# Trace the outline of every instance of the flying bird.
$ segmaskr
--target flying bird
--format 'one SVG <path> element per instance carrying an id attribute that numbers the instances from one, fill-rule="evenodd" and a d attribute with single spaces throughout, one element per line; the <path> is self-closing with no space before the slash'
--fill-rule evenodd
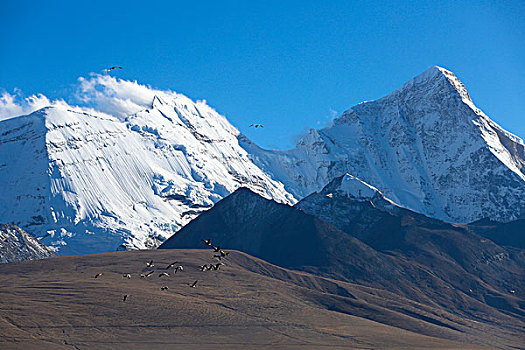
<path id="1" fill-rule="evenodd" d="M 129 274 L 124 274 L 123 273 L 122 278 L 126 278 L 131 279 L 131 275 Z"/>
<path id="2" fill-rule="evenodd" d="M 158 275 L 160 276 L 158 276 L 159 278 L 163 276 L 165 276 L 169 277 L 169 274 L 165 272 L 162 273 Z"/>
<path id="3" fill-rule="evenodd" d="M 229 252 L 225 252 L 221 250 L 220 253 L 220 255 L 223 257 L 227 257 L 225 256 L 229 255 Z"/>
<path id="4" fill-rule="evenodd" d="M 97 273 L 94 277 L 95 279 L 103 275 L 103 273 Z"/>
<path id="5" fill-rule="evenodd" d="M 169 289 L 168 286 L 163 286 L 159 289 L 164 290 L 168 290 Z"/>
<path id="6" fill-rule="evenodd" d="M 141 273 L 141 277 L 146 277 L 146 278 L 152 275 L 155 271 L 150 271 L 149 273 L 142 275 Z"/>
<path id="7" fill-rule="evenodd" d="M 209 269 L 208 265 L 205 264 L 205 265 L 200 266 L 201 271 L 205 271 Z"/>
<path id="8" fill-rule="evenodd" d="M 214 252 L 220 252 L 221 251 L 220 246 L 214 247 L 212 245 L 212 247 L 214 250 Z"/>
<path id="9" fill-rule="evenodd" d="M 123 302 L 127 302 L 126 301 L 129 295 L 127 295 L 127 294 L 123 296 Z"/>
<path id="10" fill-rule="evenodd" d="M 202 239 L 200 240 L 203 241 L 205 245 L 210 246 L 212 246 L 211 239 L 206 240 Z"/>
<path id="11" fill-rule="evenodd" d="M 212 264 L 210 265 L 213 270 L 219 270 L 220 266 L 225 265 L 221 262 L 219 263 L 218 263 L 214 265 Z"/>
<path id="12" fill-rule="evenodd" d="M 252 124 L 248 127 L 263 128 L 263 125 L 261 124 Z"/>
<path id="13" fill-rule="evenodd" d="M 107 69 L 105 69 L 105 73 L 107 74 L 111 71 L 115 69 L 123 69 L 123 67 L 117 66 L 113 66 Z"/>
<path id="14" fill-rule="evenodd" d="M 167 270 L 171 268 L 176 264 L 179 262 L 177 261 L 176 261 L 172 263 L 167 266 L 166 269 Z"/>
<path id="15" fill-rule="evenodd" d="M 217 254 L 212 257 L 217 258 L 220 260 L 222 260 L 222 257 L 219 253 L 217 256 Z"/>
<path id="16" fill-rule="evenodd" d="M 192 284 L 188 285 L 193 288 L 195 288 L 198 281 L 197 279 L 196 282 L 195 280 Z"/>
<path id="17" fill-rule="evenodd" d="M 176 267 L 174 271 L 174 273 L 177 273 L 178 270 L 183 271 L 183 266 L 180 265 Z"/>
<path id="18" fill-rule="evenodd" d="M 153 260 L 149 261 L 151 262 L 146 263 L 146 266 L 149 267 L 154 267 Z"/>

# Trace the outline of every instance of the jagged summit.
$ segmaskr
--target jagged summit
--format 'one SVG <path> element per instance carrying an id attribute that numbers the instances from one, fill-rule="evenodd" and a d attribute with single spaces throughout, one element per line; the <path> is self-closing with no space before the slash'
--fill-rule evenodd
<path id="1" fill-rule="evenodd" d="M 475 106 L 463 84 L 452 72 L 440 67 L 432 67 L 409 81 L 390 94 L 374 101 L 363 102 L 342 113 L 328 128 L 311 131 L 298 142 L 295 148 L 287 151 L 266 151 L 240 138 L 241 143 L 251 154 L 255 162 L 284 184 L 288 190 L 299 199 L 319 190 L 333 179 L 348 173 L 375 187 L 387 197 L 402 206 L 431 217 L 454 222 L 469 222 L 485 217 L 506 221 L 517 219 L 525 206 L 525 147 L 522 140 L 501 128 Z"/>

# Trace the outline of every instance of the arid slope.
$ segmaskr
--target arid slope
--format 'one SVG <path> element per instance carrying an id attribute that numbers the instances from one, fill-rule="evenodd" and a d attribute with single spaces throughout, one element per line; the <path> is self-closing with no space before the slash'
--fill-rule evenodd
<path id="1" fill-rule="evenodd" d="M 199 265 L 212 262 L 211 250 L 153 250 L 53 258 L 37 261 L 0 265 L 0 349 L 81 349 L 96 348 L 159 349 L 163 348 L 206 349 L 226 348 L 231 349 L 329 349 L 400 349 L 415 348 L 419 349 L 482 348 L 479 343 L 491 348 L 520 347 L 520 336 L 452 315 L 443 310 L 423 306 L 388 292 L 280 268 L 240 252 L 232 252 L 219 271 L 200 271 Z M 173 269 L 165 270 L 166 265 L 176 261 L 185 267 L 174 275 Z M 149 278 L 139 278 L 140 273 L 156 270 Z M 147 268 L 145 263 L 154 260 L 155 268 Z M 157 277 L 163 271 L 169 272 L 170 277 Z M 199 280 L 195 289 L 188 285 Z M 161 291 L 161 286 L 168 286 L 169 290 Z M 98 273 L 104 273 L 98 279 L 93 277 Z M 122 276 L 129 273 L 131 280 Z M 122 300 L 127 293 L 127 301 Z"/>

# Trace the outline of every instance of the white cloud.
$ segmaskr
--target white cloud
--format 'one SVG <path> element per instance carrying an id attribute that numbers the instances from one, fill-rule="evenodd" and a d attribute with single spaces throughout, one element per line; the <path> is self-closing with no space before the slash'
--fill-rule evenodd
<path id="1" fill-rule="evenodd" d="M 62 99 L 53 101 L 41 94 L 32 95 L 25 98 L 19 90 L 15 90 L 12 94 L 0 91 L 0 120 L 20 115 L 26 115 L 34 111 L 47 106 L 63 106 L 75 110 L 80 110 L 92 114 L 103 114 L 123 118 L 146 108 L 150 107 L 155 95 L 167 99 L 176 96 L 180 98 L 185 98 L 169 90 L 163 91 L 154 89 L 149 86 L 140 84 L 136 81 L 129 81 L 116 78 L 112 76 L 92 73 L 88 78 L 78 77 L 78 84 L 73 95 Z M 205 100 L 199 102 L 205 103 Z"/>
<path id="2" fill-rule="evenodd" d="M 78 78 L 79 84 L 75 97 L 81 104 L 102 112 L 120 117 L 124 117 L 144 109 L 150 107 L 155 95 L 173 94 L 167 90 L 166 92 L 153 89 L 148 86 L 139 84 L 135 81 L 130 81 L 119 79 L 109 75 L 92 74 L 88 79 L 82 77 Z"/>
<path id="3" fill-rule="evenodd" d="M 15 90 L 13 95 L 5 91 L 0 96 L 0 120 L 7 119 L 20 115 L 25 115 L 42 108 L 60 102 L 56 101 L 52 102 L 45 96 L 41 94 L 33 95 L 25 98 L 21 96 L 20 91 Z"/>

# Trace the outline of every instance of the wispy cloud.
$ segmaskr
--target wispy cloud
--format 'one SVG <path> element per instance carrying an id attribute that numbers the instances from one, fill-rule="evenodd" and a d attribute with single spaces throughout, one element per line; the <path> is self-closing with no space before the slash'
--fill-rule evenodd
<path id="1" fill-rule="evenodd" d="M 38 109 L 58 103 L 63 103 L 63 101 L 51 101 L 45 96 L 41 94 L 33 95 L 24 98 L 19 90 L 15 90 L 12 94 L 6 91 L 3 91 L 0 96 L 0 120 L 7 119 L 15 116 L 28 114 Z"/>
<path id="2" fill-rule="evenodd" d="M 60 105 L 73 109 L 81 109 L 89 113 L 107 114 L 122 118 L 151 106 L 155 94 L 162 98 L 178 95 L 174 92 L 154 89 L 149 86 L 140 84 L 136 81 L 123 80 L 109 75 L 93 73 L 87 77 L 80 77 L 72 95 L 64 99 L 52 100 L 42 94 L 37 94 L 25 97 L 21 91 L 17 89 L 12 93 L 0 90 L 0 120 L 30 113 L 44 107 Z"/>
<path id="3" fill-rule="evenodd" d="M 120 117 L 128 116 L 150 106 L 155 95 L 163 96 L 167 94 L 174 94 L 170 91 L 162 91 L 154 89 L 149 86 L 140 84 L 136 81 L 131 81 L 119 79 L 109 75 L 92 74 L 87 78 L 81 77 L 78 79 L 79 85 L 74 97 L 77 102 L 84 106 L 109 114 Z"/>

